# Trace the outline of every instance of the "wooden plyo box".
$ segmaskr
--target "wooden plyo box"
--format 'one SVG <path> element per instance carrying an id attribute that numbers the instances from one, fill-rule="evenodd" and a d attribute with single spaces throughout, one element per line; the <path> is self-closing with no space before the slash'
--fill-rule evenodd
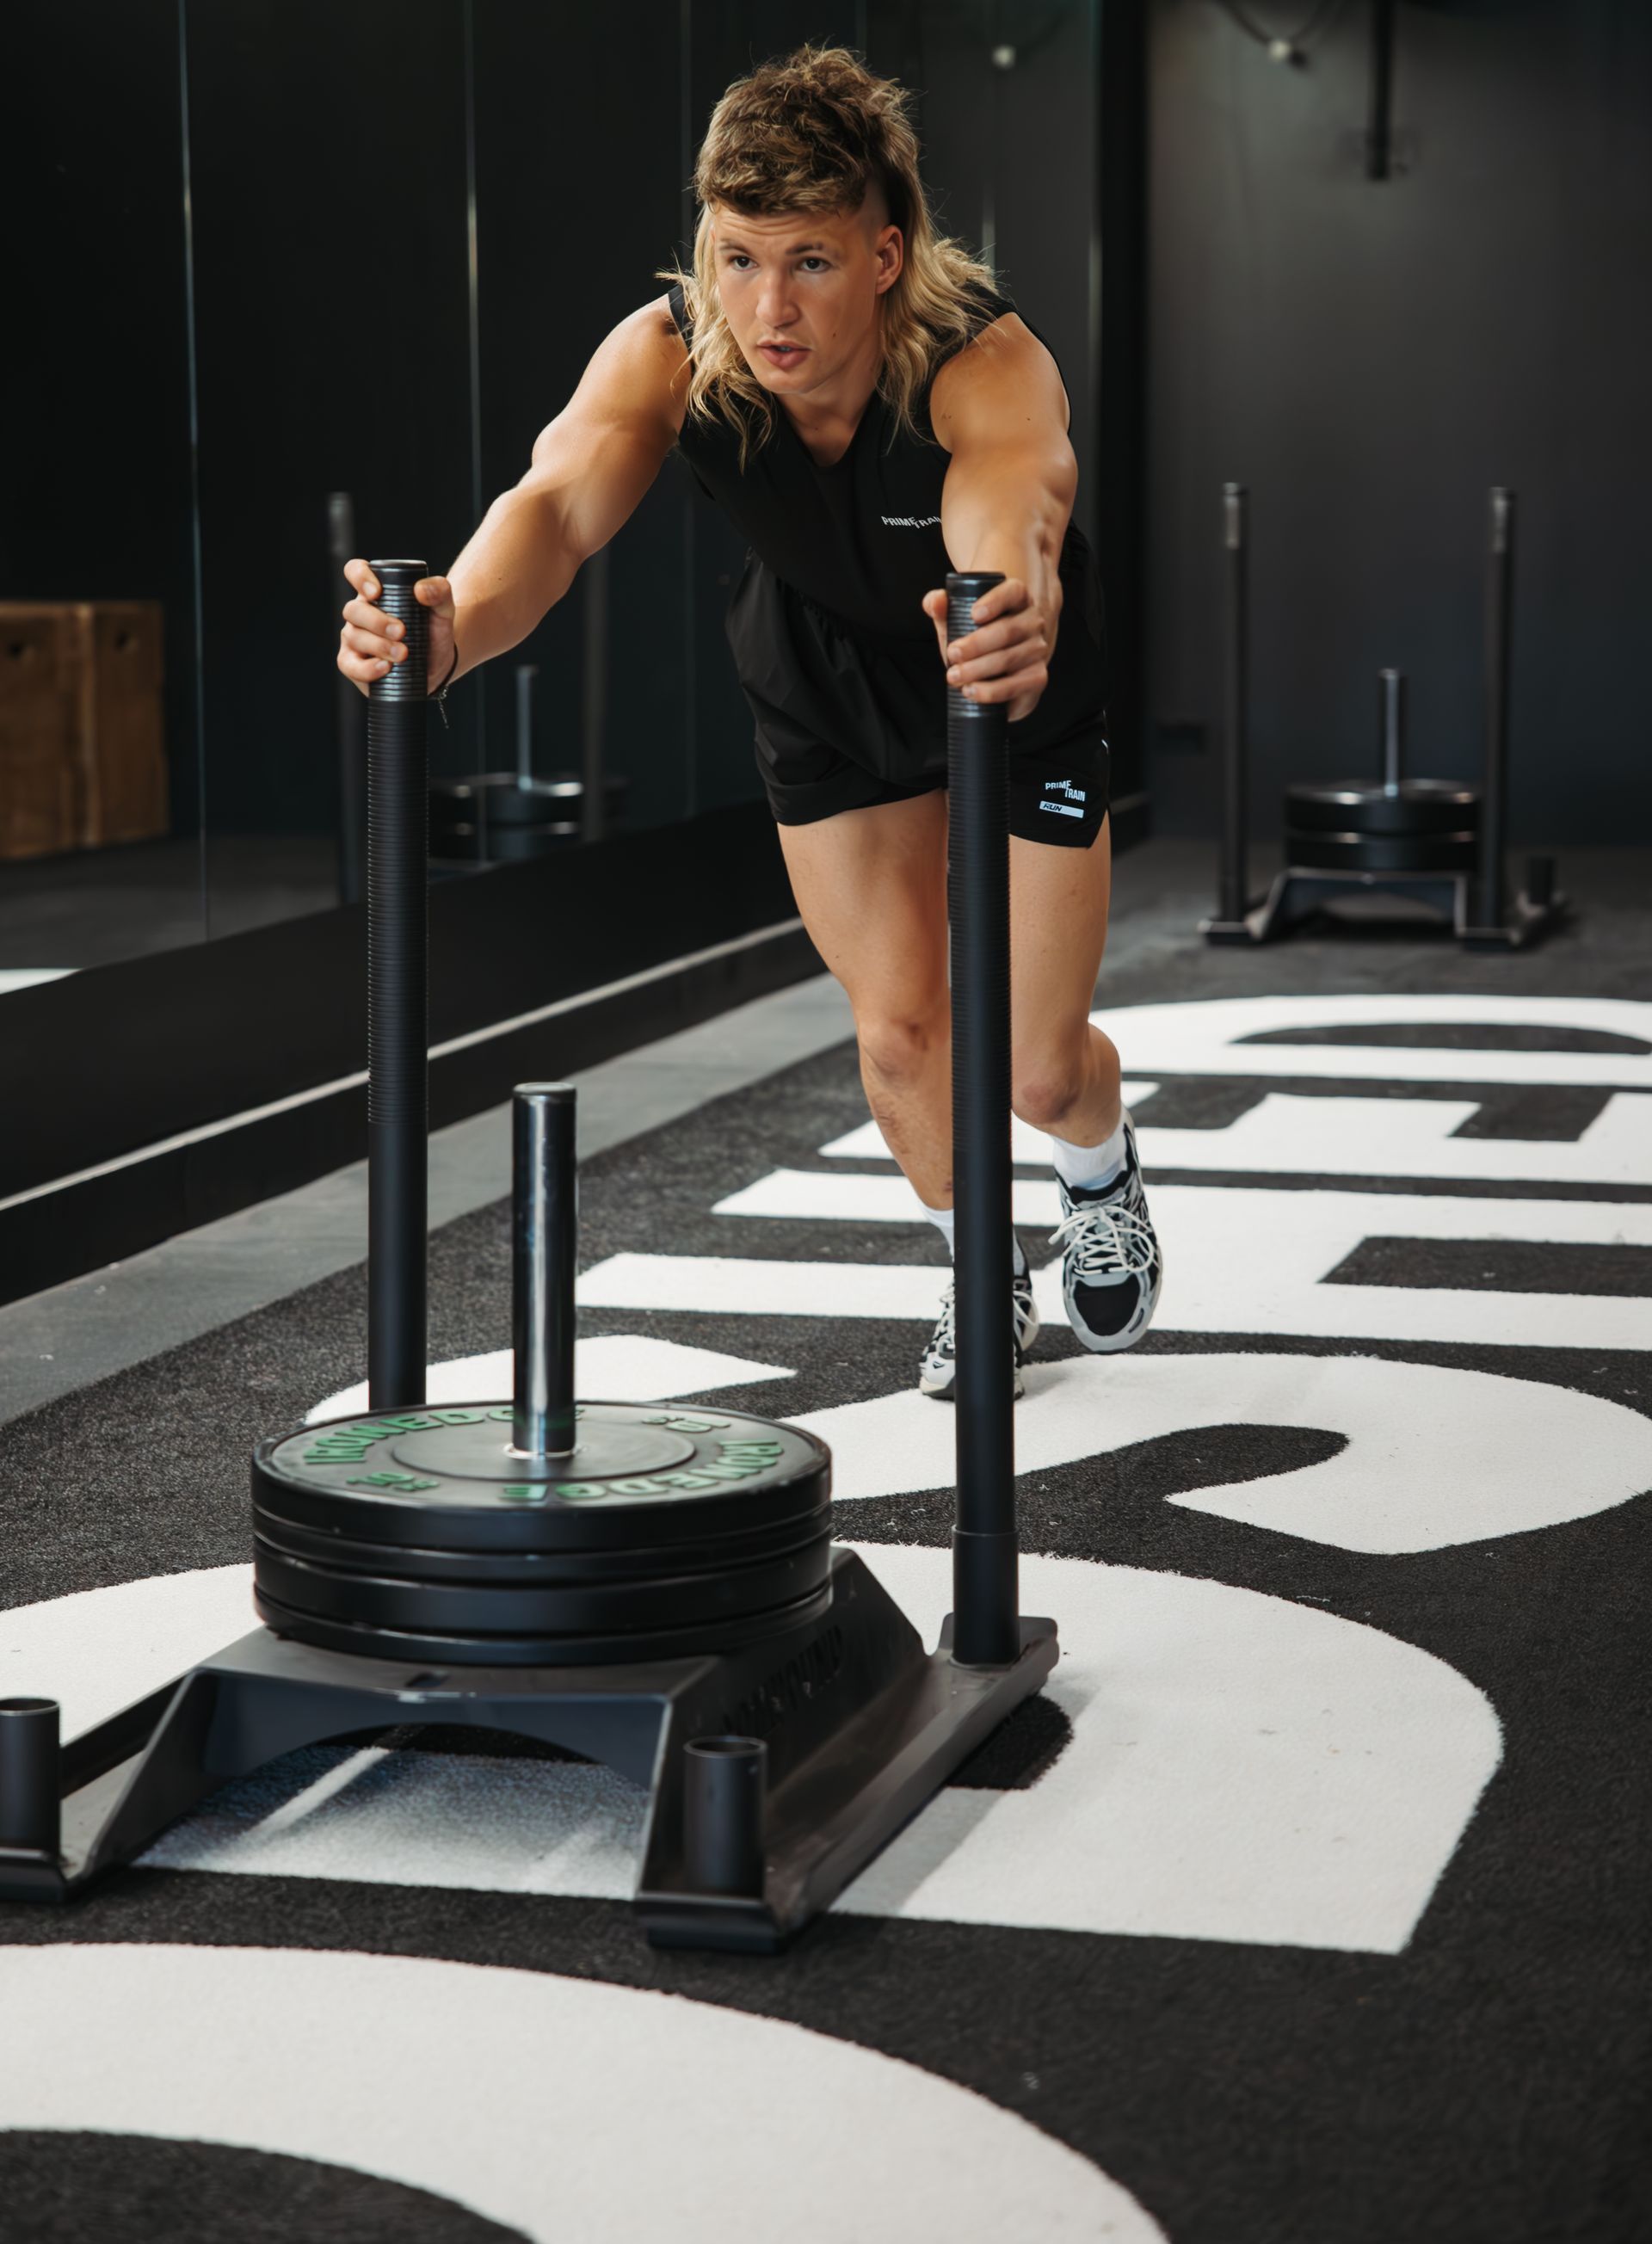
<path id="1" fill-rule="evenodd" d="M 159 601 L 0 603 L 0 858 L 17 858 L 164 835 L 170 828 L 163 701 L 163 610 Z"/>

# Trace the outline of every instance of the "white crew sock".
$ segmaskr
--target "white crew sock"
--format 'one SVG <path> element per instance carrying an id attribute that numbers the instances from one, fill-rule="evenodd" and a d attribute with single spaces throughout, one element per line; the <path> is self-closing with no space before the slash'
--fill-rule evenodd
<path id="1" fill-rule="evenodd" d="M 955 1212 L 954 1208 L 938 1209 L 920 1201 L 919 1204 L 927 1218 L 940 1230 L 947 1244 L 949 1254 L 955 1254 Z M 1018 1237 L 1012 1226 L 1012 1265 L 1015 1276 L 1026 1274 L 1028 1264 Z"/>
<path id="2" fill-rule="evenodd" d="M 1049 1132 L 1053 1164 L 1058 1176 L 1071 1188 L 1095 1189 L 1114 1182 L 1126 1166 L 1125 1124 L 1129 1119 L 1127 1111 L 1121 1111 L 1121 1120 L 1113 1135 L 1099 1145 L 1086 1146 L 1072 1143 Z"/>

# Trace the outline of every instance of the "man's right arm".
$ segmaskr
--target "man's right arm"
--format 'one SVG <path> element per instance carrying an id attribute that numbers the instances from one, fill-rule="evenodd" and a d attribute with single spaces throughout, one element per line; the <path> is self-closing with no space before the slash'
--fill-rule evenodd
<path id="1" fill-rule="evenodd" d="M 521 643 L 568 590 L 580 564 L 612 539 L 649 489 L 680 429 L 689 361 L 663 296 L 622 320 L 599 347 L 570 402 L 535 440 L 531 467 L 516 486 L 498 497 L 445 578 L 422 579 L 417 596 L 430 611 L 432 685 L 458 677 Z M 383 673 L 382 662 L 404 659 L 402 632 L 376 606 L 378 588 L 365 561 L 351 561 L 345 572 L 358 596 L 346 606 L 338 666 L 363 686 Z M 457 650 L 457 663 L 437 641 L 446 638 Z"/>

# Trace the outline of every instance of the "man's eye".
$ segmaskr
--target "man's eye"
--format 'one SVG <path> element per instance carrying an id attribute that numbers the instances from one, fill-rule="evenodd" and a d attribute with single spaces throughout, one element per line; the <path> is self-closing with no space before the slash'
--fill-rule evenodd
<path id="1" fill-rule="evenodd" d="M 825 270 L 826 265 L 826 260 L 817 256 L 809 256 L 800 261 L 806 267 L 812 267 Z"/>

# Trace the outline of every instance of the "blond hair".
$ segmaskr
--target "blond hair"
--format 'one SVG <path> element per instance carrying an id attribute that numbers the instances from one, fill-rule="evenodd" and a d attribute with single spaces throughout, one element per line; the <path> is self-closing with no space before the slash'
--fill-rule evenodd
<path id="1" fill-rule="evenodd" d="M 713 204 L 755 216 L 795 213 L 838 215 L 859 209 L 872 186 L 880 189 L 905 247 L 902 271 L 878 300 L 883 359 L 877 388 L 897 433 L 922 436 L 914 409 L 938 364 L 972 337 L 996 285 L 991 268 L 935 227 L 919 172 L 917 139 L 908 114 L 909 94 L 893 80 L 877 78 L 847 48 L 804 45 L 788 57 L 767 62 L 726 90 L 714 111 L 696 164 L 694 186 L 700 209 L 690 273 L 673 265 L 658 275 L 680 284 L 694 341 L 686 409 L 703 422 L 720 416 L 740 433 L 740 464 L 772 434 L 775 410 L 770 395 L 752 374 L 722 312 L 713 262 Z"/>

